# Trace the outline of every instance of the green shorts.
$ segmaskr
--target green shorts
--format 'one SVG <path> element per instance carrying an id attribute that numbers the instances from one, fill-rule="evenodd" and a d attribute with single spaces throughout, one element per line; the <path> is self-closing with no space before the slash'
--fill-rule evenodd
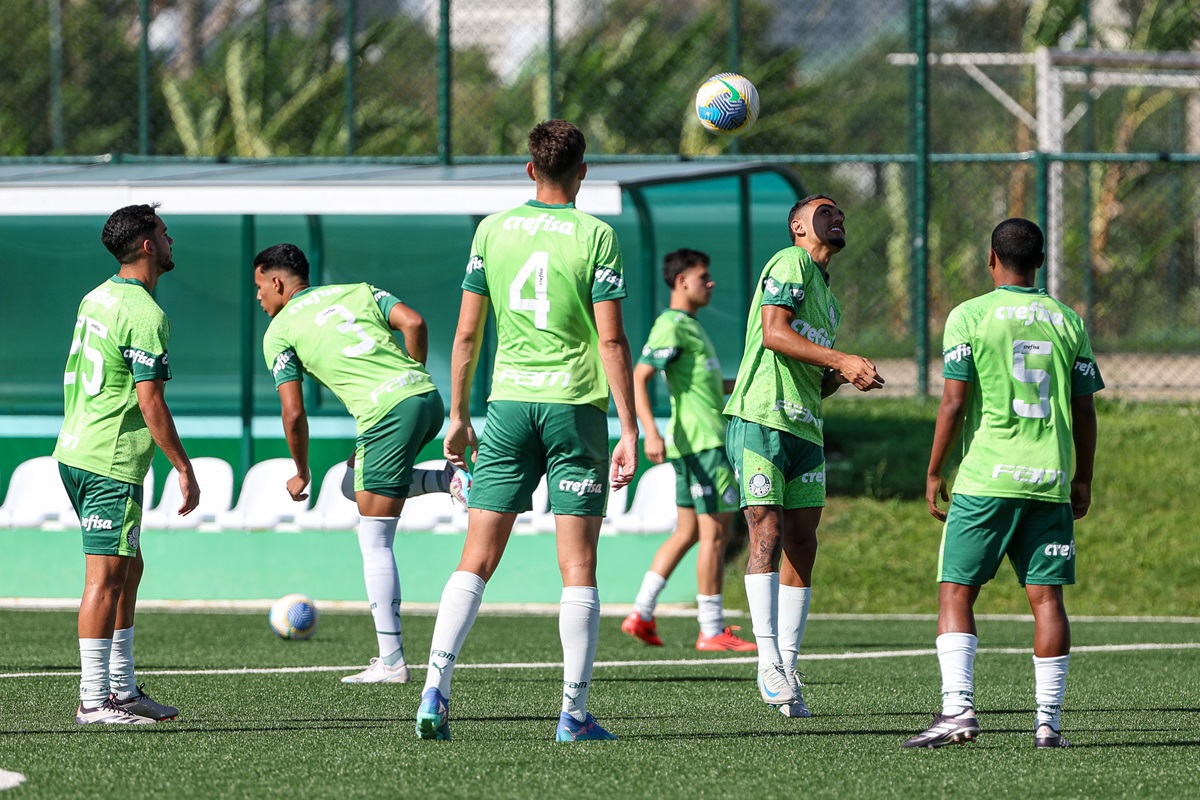
<path id="1" fill-rule="evenodd" d="M 72 505 L 79 517 L 85 554 L 115 556 L 136 557 L 138 553 L 142 520 L 143 488 L 141 484 L 131 484 L 59 463 L 59 473 Z"/>
<path id="2" fill-rule="evenodd" d="M 437 437 L 444 422 L 445 410 L 440 394 L 435 390 L 409 397 L 399 403 L 380 421 L 357 437 L 354 473 L 354 489 L 393 498 L 406 498 L 410 487 L 413 467 L 422 448 Z"/>
<path id="3" fill-rule="evenodd" d="M 726 446 L 737 477 L 741 507 L 778 505 L 786 509 L 824 507 L 826 494 L 824 452 L 822 447 L 794 435 L 732 416 L 728 424 Z"/>
<path id="4" fill-rule="evenodd" d="M 720 447 L 670 460 L 676 475 L 676 505 L 681 508 L 694 508 L 697 514 L 712 514 L 732 512 L 738 508 L 739 496 L 735 478 L 724 448 Z"/>
<path id="5" fill-rule="evenodd" d="M 595 406 L 509 401 L 490 402 L 474 468 L 468 507 L 505 513 L 520 513 L 531 509 L 533 493 L 543 473 L 547 476 L 550 509 L 552 513 L 581 516 L 601 516 L 605 515 L 608 487 L 608 426 L 606 413 Z"/>
<path id="6" fill-rule="evenodd" d="M 1069 503 L 1056 503 L 1024 498 L 1003 498 L 954 494 L 944 528 L 939 557 L 939 581 L 980 587 L 994 577 L 1006 553 L 1021 585 L 1067 585 L 1075 583 L 1075 563 L 1074 520 Z"/>

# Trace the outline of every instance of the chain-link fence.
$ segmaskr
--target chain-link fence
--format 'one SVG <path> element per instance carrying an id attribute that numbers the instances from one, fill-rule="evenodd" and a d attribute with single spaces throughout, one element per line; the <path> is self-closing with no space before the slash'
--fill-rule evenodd
<path id="1" fill-rule="evenodd" d="M 1087 318 L 1111 385 L 1133 396 L 1200 396 L 1200 223 L 1200 62 L 1141 63 L 1123 71 L 1101 61 L 1047 67 L 1040 52 L 1188 53 L 1200 42 L 1200 9 L 1193 0 L 990 0 L 844 0 L 836 5 L 770 0 L 6 0 L 6 23 L 0 30 L 0 157 L 83 157 L 103 153 L 200 158 L 356 157 L 455 162 L 520 155 L 529 125 L 554 115 L 570 119 L 586 130 L 591 158 L 753 158 L 793 162 L 806 186 L 837 196 L 849 213 L 853 239 L 834 272 L 846 314 L 843 341 L 867 355 L 889 359 L 898 384 L 919 386 L 913 354 L 933 352 L 935 381 L 941 321 L 953 305 L 990 287 L 985 266 L 990 228 L 1003 217 L 1021 215 L 1042 221 L 1051 236 L 1051 289 Z M 708 133 L 697 122 L 691 99 L 704 77 L 723 70 L 742 71 L 758 85 L 763 114 L 752 130 L 736 138 Z"/>

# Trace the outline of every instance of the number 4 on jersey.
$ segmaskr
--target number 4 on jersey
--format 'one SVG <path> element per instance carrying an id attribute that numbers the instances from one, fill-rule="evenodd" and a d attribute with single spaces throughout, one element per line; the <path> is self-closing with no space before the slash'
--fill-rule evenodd
<path id="1" fill-rule="evenodd" d="M 550 302 L 548 298 L 548 269 L 549 253 L 545 251 L 533 252 L 519 271 L 510 286 L 509 303 L 510 311 L 532 311 L 534 315 L 534 327 L 544 331 L 548 326 L 548 315 L 550 308 Z M 522 291 L 532 275 L 534 279 L 534 298 L 522 297 Z"/>

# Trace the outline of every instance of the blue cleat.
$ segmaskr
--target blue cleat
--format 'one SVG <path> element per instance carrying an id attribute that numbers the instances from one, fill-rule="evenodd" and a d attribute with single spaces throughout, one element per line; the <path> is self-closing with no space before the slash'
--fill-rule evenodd
<path id="1" fill-rule="evenodd" d="M 416 732 L 419 738 L 427 740 L 450 740 L 451 736 L 448 721 L 448 699 L 443 696 L 437 688 L 430 688 L 423 693 L 416 717 Z"/>
<path id="2" fill-rule="evenodd" d="M 587 714 L 585 721 L 580 722 L 575 719 L 570 714 L 563 712 L 560 717 L 556 732 L 556 741 L 563 742 L 617 740 L 617 736 L 602 728 L 591 713 Z"/>

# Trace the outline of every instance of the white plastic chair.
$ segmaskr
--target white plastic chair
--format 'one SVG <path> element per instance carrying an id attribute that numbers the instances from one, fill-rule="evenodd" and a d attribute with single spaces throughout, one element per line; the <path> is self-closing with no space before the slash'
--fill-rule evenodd
<path id="1" fill-rule="evenodd" d="M 56 522 L 57 526 L 78 525 L 78 520 L 59 474 L 58 462 L 52 456 L 41 456 L 23 462 L 16 467 L 9 481 L 4 503 L 0 507 L 0 526 L 19 528 L 37 527 Z"/>
<path id="2" fill-rule="evenodd" d="M 254 464 L 244 477 L 237 503 L 231 510 L 217 515 L 216 522 L 219 528 L 257 530 L 275 528 L 286 523 L 294 524 L 296 519 L 308 509 L 308 501 L 293 501 L 286 488 L 287 480 L 296 474 L 294 462 L 289 458 L 273 458 Z"/>
<path id="3" fill-rule="evenodd" d="M 612 520 L 611 529 L 623 533 L 652 533 L 672 531 L 677 523 L 677 513 L 675 499 L 675 473 L 672 464 L 665 463 L 649 468 L 641 477 L 637 484 L 632 500 L 626 513 Z"/>
<path id="4" fill-rule="evenodd" d="M 356 502 L 348 499 L 343 495 L 341 486 L 343 478 L 348 468 L 344 462 L 338 462 L 329 468 L 321 482 L 319 494 L 313 507 L 296 518 L 296 522 L 301 529 L 310 530 L 349 530 L 358 528 L 359 514 Z"/>
<path id="5" fill-rule="evenodd" d="M 192 459 L 193 471 L 201 491 L 199 505 L 188 516 L 181 516 L 177 513 L 183 499 L 179 487 L 179 472 L 172 467 L 166 478 L 161 496 L 155 506 L 143 514 L 143 528 L 156 529 L 195 529 L 206 523 L 213 523 L 218 515 L 229 510 L 232 503 L 233 485 L 233 471 L 231 466 L 222 459 L 214 457 L 198 457 Z"/>

